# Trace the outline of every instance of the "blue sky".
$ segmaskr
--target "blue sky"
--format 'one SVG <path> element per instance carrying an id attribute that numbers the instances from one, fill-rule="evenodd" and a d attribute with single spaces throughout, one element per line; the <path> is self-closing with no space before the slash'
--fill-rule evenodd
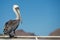
<path id="1" fill-rule="evenodd" d="M 6 22 L 11 19 L 15 19 L 15 15 L 13 9 L 12 11 L 12 7 L 14 4 L 18 4 L 20 8 L 22 19 L 22 24 L 19 25 L 18 29 L 22 29 L 26 31 L 27 32 L 31 32 L 37 34 L 35 35 L 47 36 L 48 35 L 55 30 L 59 28 L 60 28 L 60 0 L 0 0 L 0 33 L 3 33 L 3 29 L 5 22 Z"/>

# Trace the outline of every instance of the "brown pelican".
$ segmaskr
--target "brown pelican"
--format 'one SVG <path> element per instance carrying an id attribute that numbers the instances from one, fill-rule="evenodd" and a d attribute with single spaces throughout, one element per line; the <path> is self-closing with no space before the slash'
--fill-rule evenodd
<path id="1" fill-rule="evenodd" d="M 4 30 L 4 34 L 8 34 L 10 37 L 14 37 L 15 31 L 16 30 L 18 26 L 21 21 L 21 17 L 19 7 L 18 5 L 13 5 L 13 11 L 14 11 L 16 15 L 16 19 L 14 20 L 9 20 L 9 21 L 5 23 Z"/>

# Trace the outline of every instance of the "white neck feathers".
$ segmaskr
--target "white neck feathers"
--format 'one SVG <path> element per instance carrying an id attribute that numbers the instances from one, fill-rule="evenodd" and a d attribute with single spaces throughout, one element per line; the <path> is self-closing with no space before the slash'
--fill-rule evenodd
<path id="1" fill-rule="evenodd" d="M 20 19 L 20 12 L 17 8 L 17 10 L 15 10 L 16 18 L 17 20 Z"/>
<path id="2" fill-rule="evenodd" d="M 16 20 L 20 20 L 21 16 L 20 15 L 20 11 L 18 5 L 14 5 L 13 8 L 14 11 L 16 15 Z"/>

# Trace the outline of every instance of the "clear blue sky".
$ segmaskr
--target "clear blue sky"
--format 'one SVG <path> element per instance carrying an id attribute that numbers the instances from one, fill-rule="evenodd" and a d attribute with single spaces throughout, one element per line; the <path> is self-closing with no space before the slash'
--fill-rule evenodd
<path id="1" fill-rule="evenodd" d="M 20 7 L 21 14 L 22 18 L 22 22 L 23 21 L 21 25 L 19 25 L 18 29 L 22 29 L 26 31 L 27 32 L 31 32 L 36 34 L 37 35 L 43 35 L 41 36 L 45 35 L 44 36 L 48 35 L 55 30 L 59 28 L 60 28 L 60 0 L 0 0 L 0 33 L 3 33 L 3 29 L 5 22 L 6 22 L 11 19 L 15 19 L 15 15 L 12 9 L 12 7 L 14 4 L 18 4 Z"/>

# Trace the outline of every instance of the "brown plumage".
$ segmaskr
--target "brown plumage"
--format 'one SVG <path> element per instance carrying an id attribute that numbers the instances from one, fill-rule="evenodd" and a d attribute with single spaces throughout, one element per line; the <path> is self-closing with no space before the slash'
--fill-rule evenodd
<path id="1" fill-rule="evenodd" d="M 11 31 L 15 31 L 17 28 L 19 24 L 19 20 L 9 20 L 9 21 L 5 23 L 5 29 L 4 27 L 5 32 L 10 33 Z"/>

